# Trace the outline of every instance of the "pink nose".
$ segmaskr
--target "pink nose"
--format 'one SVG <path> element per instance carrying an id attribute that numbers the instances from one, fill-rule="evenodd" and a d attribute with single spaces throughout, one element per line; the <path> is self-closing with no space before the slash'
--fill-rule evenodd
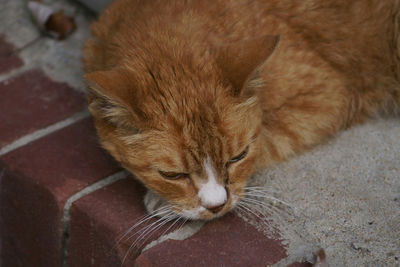
<path id="1" fill-rule="evenodd" d="M 207 209 L 213 213 L 217 213 L 222 210 L 225 204 L 224 202 L 223 204 L 215 206 L 206 206 Z"/>

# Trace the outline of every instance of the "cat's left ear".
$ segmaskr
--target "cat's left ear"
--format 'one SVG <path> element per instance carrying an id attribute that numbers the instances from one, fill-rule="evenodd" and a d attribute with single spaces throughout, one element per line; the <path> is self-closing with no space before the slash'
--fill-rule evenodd
<path id="1" fill-rule="evenodd" d="M 102 118 L 120 128 L 136 128 L 138 119 L 131 103 L 135 103 L 134 95 L 134 90 L 130 90 L 134 83 L 132 76 L 124 69 L 112 69 L 114 70 L 92 72 L 84 75 L 86 83 L 88 87 L 89 101 L 89 109 L 94 116 L 98 118 Z"/>
<path id="2" fill-rule="evenodd" d="M 253 38 L 243 41 L 237 42 L 230 44 L 218 45 L 215 49 L 217 63 L 221 70 L 223 75 L 232 85 L 234 89 L 234 95 L 240 95 L 245 84 L 253 72 L 271 56 L 278 46 L 280 39 L 280 35 L 268 35 L 258 38 Z"/>

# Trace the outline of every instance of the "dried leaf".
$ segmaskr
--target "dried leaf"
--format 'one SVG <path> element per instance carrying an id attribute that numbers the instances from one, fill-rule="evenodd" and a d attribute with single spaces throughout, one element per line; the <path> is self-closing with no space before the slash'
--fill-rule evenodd
<path id="1" fill-rule="evenodd" d="M 57 39 L 61 40 L 65 39 L 67 35 L 74 31 L 76 29 L 76 25 L 73 18 L 71 17 L 65 16 L 63 10 L 60 11 L 51 15 L 45 24 L 45 28 L 48 33 L 55 33 Z"/>
<path id="2" fill-rule="evenodd" d="M 76 25 L 73 18 L 65 15 L 64 14 L 63 10 L 56 12 L 48 6 L 41 3 L 37 1 L 29 1 L 28 6 L 35 20 L 41 29 L 53 37 L 59 40 L 62 40 L 66 38 L 68 34 L 72 32 L 76 29 Z"/>

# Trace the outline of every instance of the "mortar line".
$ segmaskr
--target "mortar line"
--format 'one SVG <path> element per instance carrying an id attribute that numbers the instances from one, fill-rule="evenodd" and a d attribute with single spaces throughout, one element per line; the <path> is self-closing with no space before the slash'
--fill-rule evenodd
<path id="1" fill-rule="evenodd" d="M 185 240 L 191 237 L 202 229 L 206 222 L 198 220 L 199 221 L 186 222 L 185 225 L 180 228 L 170 231 L 172 232 L 166 233 L 164 234 L 157 239 L 149 243 L 142 249 L 141 253 L 145 252 L 153 247 L 158 245 L 168 240 L 181 240 L 179 241 Z"/>
<path id="2" fill-rule="evenodd" d="M 35 69 L 29 64 L 25 64 L 25 62 L 24 61 L 24 65 L 13 69 L 5 73 L 0 74 L 0 83 L 2 83 L 7 82 L 16 78 L 23 73 L 27 71 Z"/>
<path id="3" fill-rule="evenodd" d="M 20 52 L 30 48 L 38 43 L 39 43 L 44 40 L 43 36 L 39 35 L 33 39 L 29 41 L 25 44 L 18 48 L 12 49 L 14 50 L 7 54 L 0 55 L 0 60 L 7 57 L 8 56 L 17 55 L 19 58 L 23 63 L 23 65 L 19 67 L 10 70 L 4 73 L 0 74 L 0 82 L 4 82 L 15 78 L 21 74 L 27 71 L 36 69 L 39 65 L 32 62 L 27 61 L 25 58 L 20 55 Z"/>
<path id="4" fill-rule="evenodd" d="M 70 227 L 70 210 L 73 203 L 81 198 L 86 196 L 98 190 L 114 183 L 122 179 L 124 179 L 130 174 L 124 170 L 113 174 L 107 177 L 88 186 L 76 193 L 69 197 L 65 203 L 63 208 L 62 221 L 62 226 L 63 230 L 62 237 L 62 265 L 66 267 L 68 266 L 67 262 L 68 250 L 68 243 Z"/>
<path id="5" fill-rule="evenodd" d="M 0 149 L 0 157 L 10 152 L 28 144 L 39 139 L 57 131 L 64 128 L 89 116 L 89 113 L 86 109 L 76 113 L 70 117 L 50 125 L 44 128 L 38 130 L 32 133 L 26 135 L 12 142 L 5 146 Z"/>
<path id="6" fill-rule="evenodd" d="M 0 55 L 0 60 L 4 58 L 6 58 L 10 56 L 15 55 L 26 49 L 30 48 L 32 46 L 37 42 L 41 40 L 44 36 L 43 34 L 39 34 L 33 39 L 29 41 L 25 44 L 19 47 L 13 49 L 13 51 L 6 53 L 2 55 Z"/>

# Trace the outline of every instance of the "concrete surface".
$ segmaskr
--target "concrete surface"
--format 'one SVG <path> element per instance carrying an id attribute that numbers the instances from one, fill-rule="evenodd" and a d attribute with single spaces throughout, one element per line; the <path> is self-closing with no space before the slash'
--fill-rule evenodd
<path id="1" fill-rule="evenodd" d="M 291 208 L 283 207 L 281 213 L 284 218 L 274 217 L 283 236 L 287 240 L 291 257 L 296 258 L 305 256 L 310 249 L 320 247 L 325 248 L 330 266 L 399 266 L 400 251 L 400 118 L 372 120 L 361 126 L 357 126 L 340 134 L 329 142 L 273 168 L 264 171 L 255 177 L 252 182 L 274 192 L 274 196 L 290 204 Z M 292 260 L 286 260 L 281 265 Z"/>
<path id="2" fill-rule="evenodd" d="M 325 248 L 330 266 L 400 266 L 400 118 L 393 118 L 372 120 L 362 126 L 358 126 L 342 133 L 329 142 L 286 162 L 264 171 L 253 178 L 252 183 L 266 188 L 276 197 L 287 202 L 289 206 L 275 208 L 280 216 L 272 215 L 289 248 L 290 258 L 278 264 L 282 266 L 295 259 L 307 257 L 316 247 Z M 63 7 L 68 14 L 74 15 L 78 27 L 77 31 L 65 41 L 58 41 L 41 36 L 36 26 L 32 23 L 26 7 L 26 0 L 0 0 L 0 33 L 5 34 L 8 40 L 21 49 L 16 51 L 26 64 L 20 72 L 33 66 L 41 66 L 52 78 L 68 83 L 73 87 L 84 91 L 80 58 L 82 41 L 88 36 L 88 21 L 93 18 L 82 6 L 77 5 L 72 1 L 42 1 L 50 4 L 56 8 Z M 249 214 L 241 214 L 268 234 L 272 234 L 272 230 Z M 263 200 L 266 205 L 276 205 L 270 201 Z"/>

